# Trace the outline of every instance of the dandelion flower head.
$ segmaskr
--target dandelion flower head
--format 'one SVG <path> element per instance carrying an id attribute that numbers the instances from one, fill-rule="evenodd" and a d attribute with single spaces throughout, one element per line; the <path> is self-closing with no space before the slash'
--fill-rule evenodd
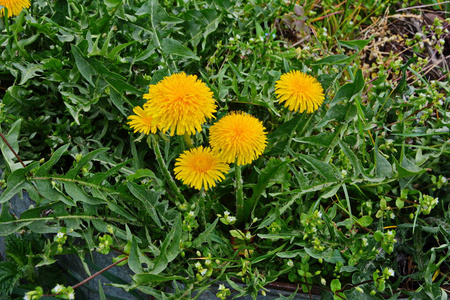
<path id="1" fill-rule="evenodd" d="M 21 11 L 25 8 L 31 7 L 30 6 L 30 1 L 28 0 L 0 0 L 0 6 L 4 6 L 0 9 L 0 17 L 2 17 L 5 13 L 5 6 L 8 11 L 8 17 L 11 17 L 15 15 L 19 15 Z"/>
<path id="2" fill-rule="evenodd" d="M 224 175 L 229 171 L 229 165 L 224 162 L 221 158 L 213 153 L 210 148 L 200 146 L 200 147 L 187 150 L 179 156 L 176 161 L 174 170 L 176 179 L 180 180 L 185 184 L 191 187 L 193 187 L 199 190 L 203 187 L 206 190 L 212 187 L 216 186 L 216 182 L 222 181 L 225 177 Z"/>
<path id="3" fill-rule="evenodd" d="M 128 123 L 134 131 L 135 133 L 139 132 L 147 135 L 151 132 L 156 134 L 158 127 L 156 126 L 157 124 L 153 118 L 150 114 L 150 113 L 145 107 L 144 109 L 138 106 L 133 109 L 133 111 L 135 114 L 128 117 L 129 121 Z"/>
<path id="4" fill-rule="evenodd" d="M 170 129 L 170 134 L 173 135 L 195 134 L 196 131 L 201 131 L 201 126 L 206 120 L 214 117 L 213 114 L 216 110 L 216 106 L 212 91 L 210 90 L 208 86 L 194 75 L 187 75 L 183 72 L 166 77 L 161 81 L 155 85 L 150 85 L 148 93 L 143 96 L 148 102 L 144 105 L 151 113 L 153 117 L 162 131 L 166 131 Z"/>
<path id="5" fill-rule="evenodd" d="M 267 144 L 267 139 L 265 129 L 261 121 L 247 113 L 239 112 L 231 112 L 213 125 L 210 129 L 210 142 L 213 152 L 220 154 L 227 163 L 237 162 L 238 165 L 244 165 L 250 163 L 262 154 Z"/>
<path id="6" fill-rule="evenodd" d="M 323 102 L 325 97 L 323 88 L 316 78 L 299 71 L 295 70 L 282 75 L 275 85 L 275 92 L 280 103 L 284 102 L 285 107 L 294 112 L 304 112 L 311 113 L 317 110 Z"/>

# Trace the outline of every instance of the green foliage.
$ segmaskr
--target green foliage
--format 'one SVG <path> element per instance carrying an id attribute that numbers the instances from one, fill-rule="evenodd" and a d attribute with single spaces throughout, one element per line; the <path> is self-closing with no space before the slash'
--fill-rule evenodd
<path id="1" fill-rule="evenodd" d="M 51 295 L 66 299 L 78 291 L 49 275 L 60 255 L 74 255 L 86 265 L 85 252 L 111 256 L 114 266 L 126 266 L 133 274 L 126 283 L 115 281 L 112 285 L 134 294 L 138 291 L 160 299 L 194 298 L 218 282 L 217 298 L 264 295 L 273 281 L 291 282 L 305 293 L 320 289 L 324 297 L 337 299 L 397 297 L 400 291 L 433 299 L 444 295 L 443 286 L 448 283 L 450 214 L 449 209 L 449 93 L 448 72 L 441 81 L 428 81 L 419 59 L 393 61 L 388 78 L 382 65 L 373 74 L 362 66 L 364 51 L 374 41 L 372 37 L 361 38 L 359 28 L 371 25 L 371 18 L 386 14 L 387 1 L 321 2 L 307 1 L 304 6 L 279 0 L 265 1 L 157 1 L 49 1 L 35 0 L 29 10 L 0 24 L 0 90 L 0 129 L 5 139 L 0 141 L 1 154 L 0 236 L 6 236 L 7 256 L 0 264 L 0 296 Z M 212 90 L 218 105 L 217 120 L 234 109 L 250 113 L 263 122 L 269 140 L 264 154 L 251 164 L 233 169 L 219 185 L 206 192 L 191 189 L 172 179 L 174 160 L 188 147 L 183 139 L 160 133 L 148 138 L 134 135 L 126 122 L 134 107 L 143 104 L 142 94 L 167 75 L 181 71 L 199 76 Z M 289 70 L 300 70 L 317 77 L 324 88 L 327 99 L 317 112 L 310 114 L 294 114 L 278 103 L 274 93 L 276 81 Z M 22 212 L 15 212 L 13 196 L 26 194 L 35 204 Z M 208 123 L 192 138 L 194 145 L 207 145 Z M 445 35 L 438 22 L 431 28 L 441 37 Z M 241 191 L 242 211 L 235 203 Z M 100 288 L 100 298 L 106 298 L 104 290 Z"/>

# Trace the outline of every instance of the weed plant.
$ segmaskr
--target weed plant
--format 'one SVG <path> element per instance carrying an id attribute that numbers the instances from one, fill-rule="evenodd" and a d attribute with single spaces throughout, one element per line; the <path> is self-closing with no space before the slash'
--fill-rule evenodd
<path id="1" fill-rule="evenodd" d="M 440 64 L 438 79 L 428 77 L 426 44 L 445 58 L 448 18 L 436 19 L 421 35 L 408 36 L 405 44 L 412 51 L 377 56 L 379 32 L 370 31 L 374 21 L 394 13 L 406 4 L 393 1 L 308 1 L 254 0 L 248 1 L 212 0 L 156 0 L 56 1 L 32 0 L 30 7 L 11 17 L 3 17 L 0 26 L 0 74 L 1 192 L 0 236 L 5 237 L 6 255 L 0 263 L 0 296 L 13 299 L 81 298 L 84 281 L 69 285 L 70 274 L 57 263 L 60 257 L 68 255 L 86 266 L 93 252 L 113 258 L 110 267 L 129 269 L 133 274 L 127 283 L 109 276 L 113 287 L 125 289 L 134 300 L 150 295 L 158 299 L 192 299 L 211 289 L 219 299 L 265 295 L 274 282 L 288 283 L 294 293 L 320 293 L 324 299 L 382 299 L 386 298 L 445 299 L 449 291 L 450 221 L 449 203 L 449 72 Z M 155 86 L 180 73 L 194 75 L 210 91 L 215 107 L 214 114 L 192 132 L 179 135 L 158 126 L 144 134 L 129 124 L 135 108 L 150 106 L 149 94 Z M 240 145 L 253 154 L 243 163 L 237 159 L 228 162 L 221 176 L 191 184 L 175 169 L 189 150 L 212 146 L 212 152 L 227 152 L 225 148 L 215 151 L 215 145 L 228 142 L 225 135 L 213 142 L 214 129 L 232 113 L 257 119 L 242 130 L 264 127 L 258 143 L 264 150 L 254 150 L 249 142 Z M 288 110 L 278 95 L 281 78 L 294 70 L 310 75 L 323 90 L 324 99 L 311 111 Z M 17 194 L 34 202 L 26 211 L 17 211 L 12 200 Z M 98 285 L 99 299 L 110 299 L 105 286 Z M 426 7 L 445 10 L 445 5 L 435 1 Z M 102 270 L 85 279 L 92 281 L 108 272 Z M 137 119 L 142 126 L 153 126 L 150 119 Z M 152 110 L 145 118 L 156 118 Z M 164 110 L 158 118 L 168 117 Z"/>

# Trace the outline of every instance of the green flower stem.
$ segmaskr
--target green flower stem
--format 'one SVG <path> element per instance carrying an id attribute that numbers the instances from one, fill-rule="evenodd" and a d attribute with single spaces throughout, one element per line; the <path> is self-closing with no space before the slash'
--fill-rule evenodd
<path id="1" fill-rule="evenodd" d="M 190 135 L 186 132 L 184 135 L 184 139 L 186 147 L 189 149 L 193 148 L 193 142 Z"/>
<path id="2" fill-rule="evenodd" d="M 236 213 L 237 223 L 239 224 L 243 222 L 245 222 L 244 200 L 243 188 L 242 171 L 242 167 L 237 164 L 237 160 L 236 158 L 235 165 L 236 187 Z"/>
<path id="3" fill-rule="evenodd" d="M 206 228 L 206 224 L 207 220 L 206 221 L 206 216 L 209 212 L 209 209 L 207 214 L 206 204 L 206 200 L 205 195 L 206 197 L 206 192 L 203 187 L 199 193 L 198 205 L 199 207 L 200 222 L 203 227 Z"/>
<path id="4" fill-rule="evenodd" d="M 156 157 L 158 164 L 160 167 L 164 177 L 167 183 L 172 191 L 175 195 L 175 204 L 178 205 L 181 203 L 187 202 L 176 184 L 167 167 L 163 159 L 159 146 L 158 142 L 155 136 L 153 135 L 149 135 L 147 141 L 147 142 L 151 147 L 151 142 L 153 142 L 153 147 Z"/>

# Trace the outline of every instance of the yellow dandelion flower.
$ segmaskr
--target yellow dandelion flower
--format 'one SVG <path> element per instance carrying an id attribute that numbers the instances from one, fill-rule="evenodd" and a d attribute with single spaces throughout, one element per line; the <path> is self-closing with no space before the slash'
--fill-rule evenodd
<path id="1" fill-rule="evenodd" d="M 208 119 L 214 118 L 213 113 L 216 112 L 216 106 L 212 91 L 208 87 L 205 83 L 200 80 L 194 75 L 187 75 L 183 72 L 166 77 L 161 81 L 155 85 L 150 85 L 148 94 L 144 94 L 144 99 L 148 99 L 145 107 L 152 112 L 152 115 L 158 123 L 161 130 L 166 131 L 170 129 L 170 134 L 173 135 L 195 134 L 196 131 L 201 131 L 201 126 Z"/>
<path id="2" fill-rule="evenodd" d="M 299 71 L 294 70 L 288 73 L 283 74 L 276 83 L 275 88 L 275 92 L 280 103 L 285 102 L 285 107 L 294 112 L 305 112 L 310 113 L 316 111 L 323 102 L 325 97 L 324 95 L 324 91 L 320 83 L 313 77 Z"/>
<path id="3" fill-rule="evenodd" d="M 237 161 L 237 165 L 244 165 L 250 163 L 263 153 L 267 143 L 267 139 L 265 129 L 261 121 L 247 113 L 239 112 L 231 112 L 216 123 L 210 128 L 210 142 L 212 149 L 215 153 L 220 153 L 225 162 L 230 163 Z"/>
<path id="4" fill-rule="evenodd" d="M 148 135 L 150 132 L 155 133 L 157 132 L 157 128 L 155 120 L 152 117 L 147 109 L 137 106 L 132 110 L 135 114 L 128 117 L 130 120 L 128 123 L 135 133 L 140 132 L 140 133 L 144 133 Z"/>
<path id="5" fill-rule="evenodd" d="M 180 180 L 184 183 L 199 190 L 203 187 L 206 190 L 212 187 L 216 186 L 216 182 L 222 181 L 225 177 L 224 175 L 229 171 L 229 165 L 224 162 L 220 157 L 212 153 L 211 149 L 200 146 L 200 147 L 187 150 L 183 153 L 180 156 L 176 161 L 174 170 L 176 179 Z"/>
<path id="6" fill-rule="evenodd" d="M 4 7 L 6 7 L 8 11 L 8 17 L 14 17 L 12 16 L 17 15 L 25 8 L 31 7 L 30 6 L 30 1 L 28 0 L 0 0 L 0 6 L 3 6 L 3 8 L 0 8 L 0 17 L 4 16 L 5 11 Z"/>

